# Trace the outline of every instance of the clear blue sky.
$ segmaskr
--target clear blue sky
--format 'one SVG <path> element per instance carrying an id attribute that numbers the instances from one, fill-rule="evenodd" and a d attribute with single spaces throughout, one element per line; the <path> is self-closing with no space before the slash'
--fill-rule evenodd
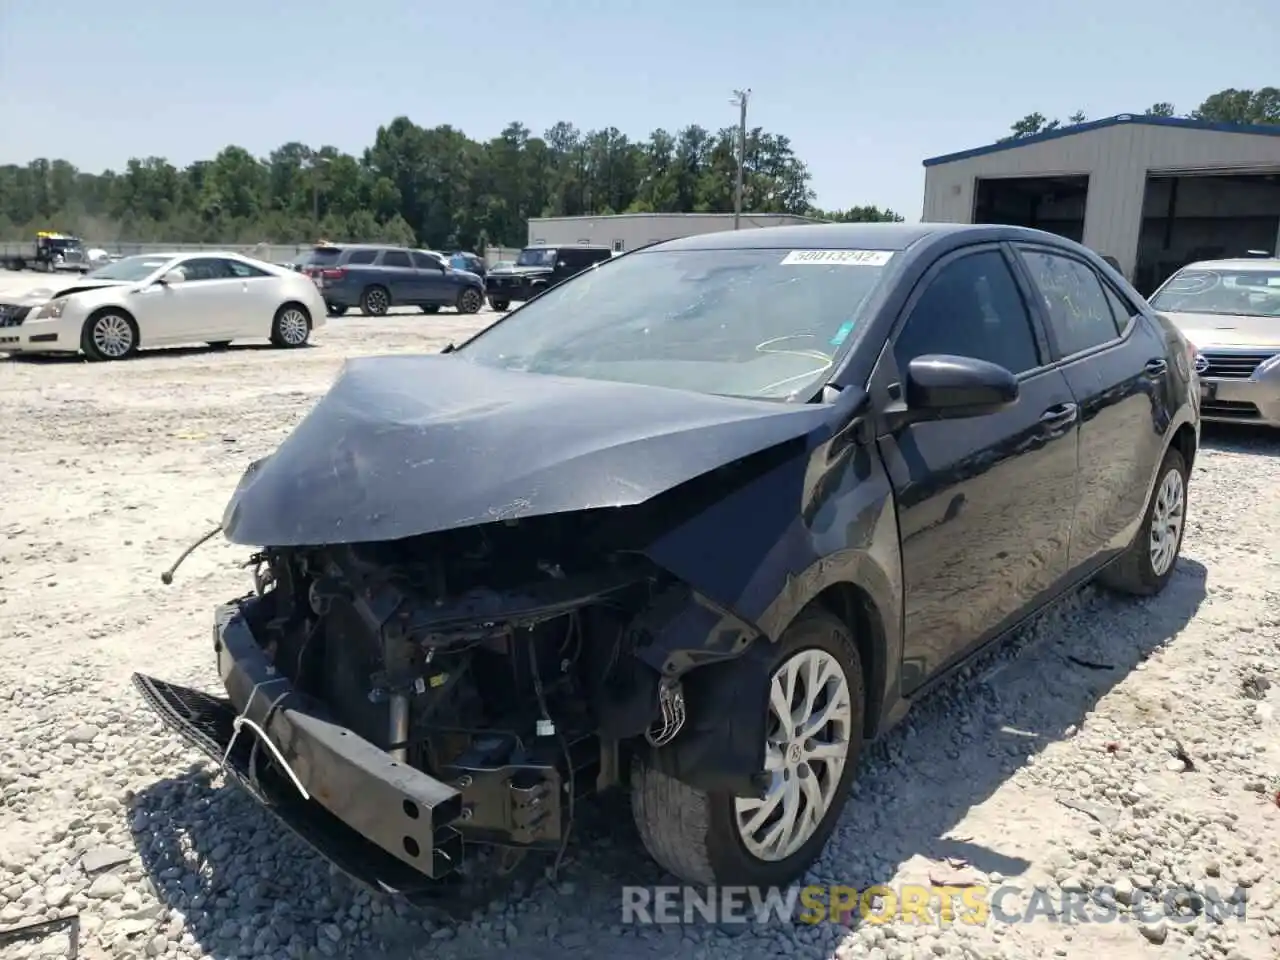
<path id="1" fill-rule="evenodd" d="M 753 88 L 749 123 L 787 136 L 811 170 L 820 206 L 888 205 L 915 221 L 922 210 L 923 158 L 988 143 L 1030 111 L 1065 117 L 1079 108 L 1092 118 L 1137 110 L 1164 99 L 1187 111 L 1217 89 L 1280 84 L 1280 11 L 1275 0 L 1019 0 L 940 0 L 881 4 L 842 0 L 648 0 L 482 0 L 442 3 L 435 0 L 220 0 L 210 3 L 139 0 L 0 0 L 0 163 L 60 156 L 85 169 L 119 168 L 130 156 L 158 155 L 183 165 L 235 142 L 260 155 L 290 139 L 360 153 L 380 125 L 403 113 L 421 125 L 453 124 L 478 140 L 496 135 L 509 120 L 521 120 L 538 133 L 559 119 L 587 128 L 613 125 L 633 138 L 695 122 L 713 128 L 737 122 L 729 97 L 734 86 Z"/>

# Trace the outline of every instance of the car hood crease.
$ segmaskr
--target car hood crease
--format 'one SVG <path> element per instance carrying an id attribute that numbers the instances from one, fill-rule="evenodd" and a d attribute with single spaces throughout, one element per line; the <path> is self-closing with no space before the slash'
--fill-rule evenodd
<path id="1" fill-rule="evenodd" d="M 336 382 L 275 453 L 249 467 L 222 517 L 224 534 L 231 542 L 259 546 L 296 546 L 392 540 L 466 526 L 577 510 L 638 504 L 713 469 L 825 426 L 832 415 L 830 406 L 737 399 L 648 386 L 516 372 L 478 366 L 458 356 L 360 358 L 348 361 Z"/>

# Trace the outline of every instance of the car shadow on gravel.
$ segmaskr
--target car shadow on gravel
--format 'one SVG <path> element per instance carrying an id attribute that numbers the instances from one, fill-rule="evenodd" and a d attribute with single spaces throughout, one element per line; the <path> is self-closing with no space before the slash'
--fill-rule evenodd
<path id="1" fill-rule="evenodd" d="M 1280 430 L 1242 423 L 1205 422 L 1202 426 L 1201 444 L 1202 448 L 1234 453 L 1280 457 Z"/>
<path id="2" fill-rule="evenodd" d="M 272 343 L 234 343 L 225 347 L 199 346 L 150 348 L 141 350 L 123 363 L 144 363 L 149 360 L 168 359 L 202 355 L 215 356 L 233 353 L 250 353 L 264 351 L 276 351 L 280 349 Z M 10 362 L 46 366 L 87 364 L 91 362 L 81 354 L 10 354 L 6 356 Z M 315 348 L 315 344 L 309 342 L 293 350 Z"/>
<path id="3" fill-rule="evenodd" d="M 138 792 L 132 813 L 140 855 L 161 901 L 184 915 L 187 930 L 208 956 L 356 956 L 364 958 L 484 958 L 506 947 L 525 957 L 694 957 L 722 952 L 739 957 L 824 956 L 849 930 L 840 924 L 798 925 L 623 924 L 621 887 L 674 884 L 647 856 L 636 833 L 625 796 L 613 795 L 580 805 L 562 870 L 552 879 L 548 859 L 531 857 L 508 889 L 494 888 L 491 905 L 439 910 L 414 908 L 390 897 L 364 892 L 331 870 L 236 787 L 223 785 L 204 764 Z M 1089 587 L 1048 610 L 1014 637 L 985 652 L 921 702 L 898 728 L 867 748 L 840 827 L 806 882 L 866 887 L 890 881 L 905 863 L 924 858 L 946 870 L 948 857 L 1015 883 L 1032 865 L 1014 850 L 984 846 L 954 832 L 962 819 L 1050 745 L 1075 736 L 1100 698 L 1187 626 L 1206 595 L 1207 570 L 1184 557 L 1166 591 L 1158 598 L 1132 601 Z"/>

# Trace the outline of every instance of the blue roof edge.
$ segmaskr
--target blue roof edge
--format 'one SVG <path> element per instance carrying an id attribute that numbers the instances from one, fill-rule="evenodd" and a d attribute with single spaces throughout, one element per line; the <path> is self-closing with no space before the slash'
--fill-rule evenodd
<path id="1" fill-rule="evenodd" d="M 1163 117 L 1134 114 L 1121 114 L 1115 116 L 1064 127 L 1012 140 L 995 143 L 930 158 L 923 161 L 924 167 L 930 167 L 1014 149 L 1036 143 L 1045 142 L 1086 132 L 1124 124 L 1138 124 L 1227 133 L 1234 133 L 1280 137 L 1280 125 L 1240 124 L 1221 123 L 1184 118 Z"/>

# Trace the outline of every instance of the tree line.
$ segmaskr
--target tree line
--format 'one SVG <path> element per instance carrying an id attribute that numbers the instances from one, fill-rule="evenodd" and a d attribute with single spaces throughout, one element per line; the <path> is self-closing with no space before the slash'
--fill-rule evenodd
<path id="1" fill-rule="evenodd" d="M 529 217 L 609 214 L 623 212 L 732 212 L 737 164 L 737 129 L 713 132 L 694 124 L 674 132 L 658 129 L 642 141 L 632 141 L 615 127 L 585 132 L 563 121 L 538 136 L 516 121 L 491 140 L 479 143 L 448 124 L 424 129 L 403 116 L 378 129 L 373 144 L 358 157 L 333 147 L 287 142 L 262 159 L 233 144 L 212 158 L 181 168 L 160 157 L 130 159 L 122 171 L 87 172 L 64 160 L 37 159 L 25 165 L 0 166 L 0 239 L 30 239 L 37 230 L 60 230 L 97 242 L 289 243 L 324 238 L 483 250 L 489 244 L 523 246 Z M 896 212 L 869 205 L 828 212 L 815 207 L 810 174 L 787 137 L 757 128 L 747 131 L 742 209 L 747 212 L 803 214 L 833 220 L 902 220 Z"/>
<path id="2" fill-rule="evenodd" d="M 1197 107 L 1186 114 L 1179 114 L 1175 105 L 1169 102 L 1160 102 L 1153 104 L 1143 111 L 1143 115 L 1159 117 L 1180 117 L 1222 123 L 1256 125 L 1280 125 L 1280 87 L 1268 86 L 1253 90 L 1229 88 L 1210 95 Z M 1076 111 L 1064 121 L 1049 118 L 1038 112 L 1028 114 L 1011 125 L 1009 134 L 998 142 L 1007 142 L 1088 122 L 1084 111 Z"/>

